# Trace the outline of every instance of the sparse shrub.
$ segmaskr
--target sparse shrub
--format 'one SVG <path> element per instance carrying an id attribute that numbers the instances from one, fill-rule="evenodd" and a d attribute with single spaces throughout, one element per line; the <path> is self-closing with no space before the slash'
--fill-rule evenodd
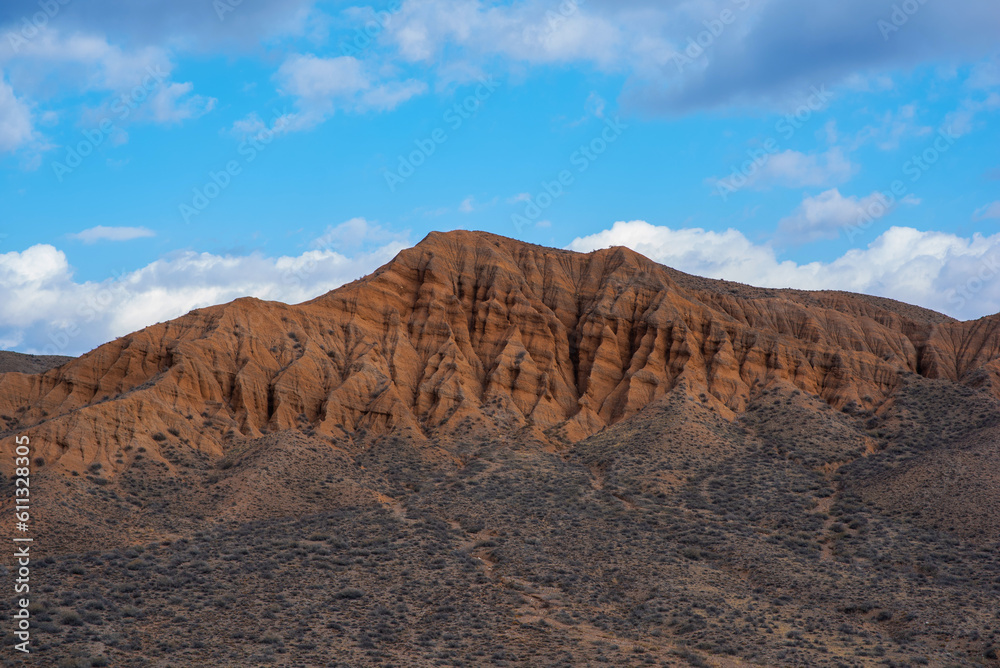
<path id="1" fill-rule="evenodd" d="M 362 598 L 364 596 L 364 592 L 362 590 L 355 588 L 346 588 L 337 593 L 337 597 L 343 599 L 354 600 Z"/>
<path id="2" fill-rule="evenodd" d="M 60 623 L 66 626 L 83 626 L 83 619 L 79 614 L 73 611 L 68 611 L 70 612 L 63 613 L 60 618 Z"/>

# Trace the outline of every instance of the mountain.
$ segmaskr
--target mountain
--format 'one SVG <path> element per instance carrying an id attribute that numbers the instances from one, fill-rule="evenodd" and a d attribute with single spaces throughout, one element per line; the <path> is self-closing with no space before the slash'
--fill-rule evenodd
<path id="1" fill-rule="evenodd" d="M 433 234 L 371 276 L 295 307 L 249 299 L 198 311 L 114 341 L 62 367 L 36 377 L 7 376 L 0 380 L 0 410 L 15 433 L 30 427 L 46 445 L 45 458 L 69 470 L 99 462 L 113 475 L 113 457 L 129 444 L 160 451 L 151 434 L 176 428 L 211 455 L 223 455 L 228 439 L 308 426 L 322 436 L 353 441 L 358 436 L 403 431 L 415 438 L 452 435 L 466 427 L 493 433 L 527 426 L 538 439 L 563 444 L 576 442 L 628 417 L 675 390 L 697 398 L 729 420 L 744 412 L 755 392 L 779 386 L 815 395 L 836 409 L 876 410 L 890 401 L 906 373 L 945 379 L 973 387 L 994 388 L 1000 356 L 1000 319 L 961 324 L 935 313 L 881 299 L 847 294 L 768 290 L 686 276 L 620 247 L 584 255 L 539 247 L 481 233 Z M 216 428 L 205 431 L 186 417 L 208 411 Z"/>
<path id="2" fill-rule="evenodd" d="M 278 660 L 349 665 L 579 665 L 596 661 L 628 665 L 994 665 L 997 627 L 990 591 L 1000 588 L 1000 487 L 1000 316 L 966 322 L 891 300 L 845 293 L 766 289 L 686 275 L 621 247 L 582 254 L 536 246 L 482 232 L 435 233 L 370 275 L 299 306 L 243 298 L 144 329 L 42 373 L 0 373 L 0 440 L 28 434 L 33 445 L 38 530 L 48 535 L 52 558 L 39 577 L 81 596 L 48 599 L 39 615 L 54 629 L 49 656 L 99 653 L 118 665 L 248 665 Z M 84 576 L 118 584 L 104 592 L 88 590 Z M 103 639 L 97 649 L 73 631 L 82 625 Z"/>
<path id="3" fill-rule="evenodd" d="M 59 366 L 73 359 L 73 357 L 53 355 L 32 355 L 0 350 L 0 373 L 14 372 L 30 374 L 35 373 L 40 373 Z"/>

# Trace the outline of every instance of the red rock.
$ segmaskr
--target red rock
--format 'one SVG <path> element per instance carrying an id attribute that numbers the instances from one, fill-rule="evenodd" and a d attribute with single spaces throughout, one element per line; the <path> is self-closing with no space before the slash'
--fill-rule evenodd
<path id="1" fill-rule="evenodd" d="M 154 434 L 174 429 L 194 447 L 214 455 L 224 454 L 232 433 L 255 438 L 265 432 L 310 427 L 322 435 L 345 441 L 395 430 L 446 436 L 468 428 L 503 431 L 527 426 L 554 444 L 576 441 L 632 415 L 669 392 L 687 392 L 730 419 L 745 409 L 751 393 L 773 384 L 798 388 L 839 408 L 851 402 L 872 410 L 891 400 L 901 374 L 914 373 L 992 388 L 1000 368 L 1000 330 L 996 316 L 965 324 L 933 312 L 884 299 L 844 293 L 762 289 L 685 275 L 620 247 L 583 254 L 540 247 L 484 233 L 434 233 L 369 276 L 295 307 L 247 298 L 192 313 L 118 339 L 60 367 L 39 375 L 0 374 L 0 415 L 9 416 L 12 431 L 30 433 L 39 455 L 63 470 L 80 470 L 97 461 L 114 476 L 117 456 L 129 446 L 160 452 Z"/>

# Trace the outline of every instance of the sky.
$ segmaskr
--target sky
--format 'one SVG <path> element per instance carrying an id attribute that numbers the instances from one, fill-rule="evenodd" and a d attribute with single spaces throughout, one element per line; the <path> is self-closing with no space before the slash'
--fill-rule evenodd
<path id="1" fill-rule="evenodd" d="M 621 244 L 683 271 L 763 286 L 848 290 L 891 297 L 971 320 L 1000 311 L 1000 7 L 995 0 L 516 0 L 390 0 L 373 4 L 303 0 L 153 0 L 125 5 L 111 0 L 6 0 L 0 7 L 0 349 L 76 356 L 116 337 L 195 309 L 249 295 L 293 303 L 309 299 L 370 272 L 432 231 L 474 229 L 581 252 Z"/>

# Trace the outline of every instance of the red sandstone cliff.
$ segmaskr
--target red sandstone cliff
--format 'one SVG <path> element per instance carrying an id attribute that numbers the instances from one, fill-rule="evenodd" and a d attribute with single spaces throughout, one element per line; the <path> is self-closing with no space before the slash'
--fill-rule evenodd
<path id="1" fill-rule="evenodd" d="M 744 410 L 752 393 L 777 384 L 818 396 L 838 408 L 851 402 L 872 410 L 891 400 L 902 374 L 913 373 L 979 386 L 992 383 L 1000 371 L 1000 318 L 963 323 L 929 311 L 886 300 L 844 293 L 767 290 L 684 275 L 621 247 L 582 254 L 540 247 L 481 232 L 434 233 L 371 275 L 303 304 L 292 306 L 249 298 L 197 311 L 116 340 L 43 375 L 0 374 L 0 413 L 9 432 L 29 432 L 40 456 L 64 470 L 79 470 L 98 461 L 114 476 L 118 454 L 130 445 L 158 453 L 157 433 L 172 431 L 199 450 L 221 455 L 232 438 L 286 429 L 312 430 L 342 444 L 393 429 L 415 436 L 529 427 L 540 441 L 573 442 L 626 418 L 669 392 L 687 392 L 730 418 Z"/>

